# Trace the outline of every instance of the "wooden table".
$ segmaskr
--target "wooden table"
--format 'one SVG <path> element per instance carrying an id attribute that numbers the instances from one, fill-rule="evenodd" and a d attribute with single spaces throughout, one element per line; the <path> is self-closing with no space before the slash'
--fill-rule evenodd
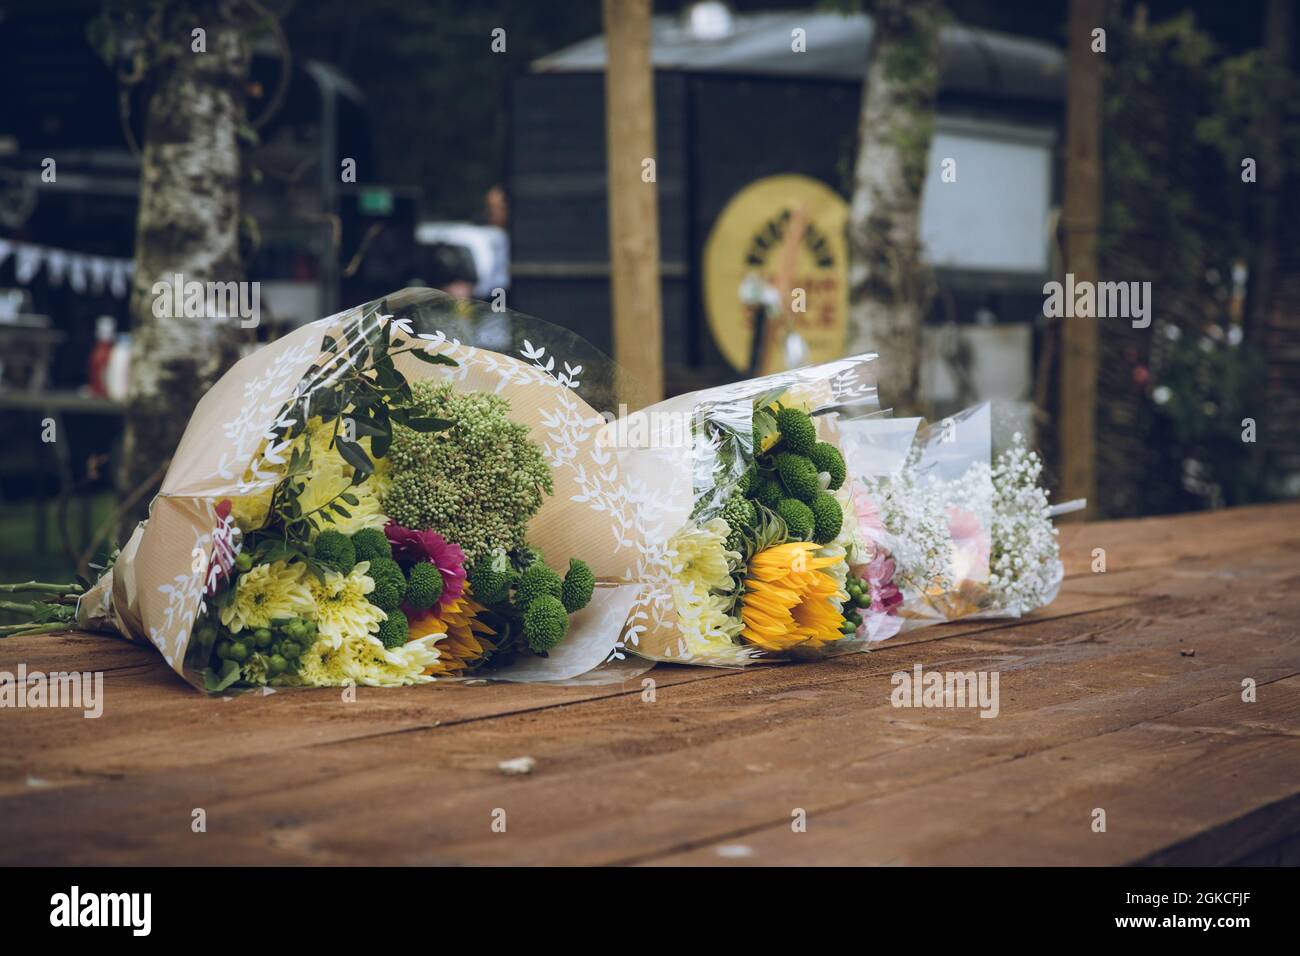
<path id="1" fill-rule="evenodd" d="M 104 670 L 106 712 L 96 721 L 62 710 L 0 710 L 0 863 L 211 863 L 1065 864 L 1295 862 L 1300 850 L 1300 505 L 1064 527 L 1068 580 L 1054 605 L 1021 621 L 957 624 L 931 628 L 885 643 L 879 650 L 814 664 L 763 666 L 741 671 L 659 666 L 653 703 L 643 699 L 642 676 L 621 684 L 560 688 L 518 684 L 360 690 L 354 704 L 327 690 L 210 700 L 181 683 L 148 649 L 107 638 L 74 634 L 0 640 L 0 669 Z M 1000 715 L 986 720 L 973 709 L 898 709 L 890 706 L 891 674 L 919 662 L 928 670 L 996 670 L 1000 676 Z M 506 776 L 497 763 L 524 755 L 536 760 L 532 774 Z M 1105 548 L 1106 573 L 1091 572 L 1096 548 Z M 191 829 L 198 808 L 206 813 L 206 833 Z M 1255 703 L 1242 701 L 1246 679 L 1255 681 Z M 791 827 L 799 809 L 806 811 L 806 833 Z M 1105 810 L 1106 832 L 1093 832 L 1098 808 Z M 505 833 L 492 828 L 505 811 Z"/>

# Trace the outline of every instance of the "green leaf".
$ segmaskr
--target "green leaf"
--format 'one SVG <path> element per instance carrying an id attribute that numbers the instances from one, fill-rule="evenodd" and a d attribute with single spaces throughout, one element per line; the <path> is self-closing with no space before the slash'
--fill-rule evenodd
<path id="1" fill-rule="evenodd" d="M 753 436 L 756 442 L 752 452 L 756 456 L 760 453 L 761 443 L 765 438 L 777 434 L 778 430 L 775 416 L 765 408 L 755 410 L 753 417 Z"/>
<path id="2" fill-rule="evenodd" d="M 405 423 L 408 428 L 421 433 L 428 433 L 444 431 L 450 428 L 456 423 L 452 420 L 433 417 L 408 417 Z"/>
<path id="3" fill-rule="evenodd" d="M 385 430 L 370 415 L 356 414 L 351 416 L 356 434 L 371 437 L 384 434 Z"/>
<path id="4" fill-rule="evenodd" d="M 223 691 L 240 679 L 240 669 L 238 663 L 232 660 L 225 660 L 219 672 L 214 672 L 210 667 L 204 671 L 205 683 L 205 689 L 212 694 Z"/>
<path id="5" fill-rule="evenodd" d="M 349 442 L 341 437 L 337 440 L 336 445 L 341 455 L 347 463 L 353 467 L 359 474 L 367 476 L 373 473 L 374 465 L 360 445 L 354 442 Z"/>
<path id="6" fill-rule="evenodd" d="M 449 356 L 438 353 L 432 353 L 418 349 L 407 353 L 428 364 L 434 365 L 451 366 L 459 366 L 458 362 Z"/>

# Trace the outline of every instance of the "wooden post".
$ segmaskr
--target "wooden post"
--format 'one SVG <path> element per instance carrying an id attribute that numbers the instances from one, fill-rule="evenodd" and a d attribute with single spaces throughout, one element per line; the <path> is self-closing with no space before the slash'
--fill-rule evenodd
<path id="1" fill-rule="evenodd" d="M 663 356 L 655 145 L 653 71 L 651 60 L 651 0 L 602 0 L 607 56 L 605 91 L 609 229 L 614 358 L 631 379 L 638 399 L 651 403 L 663 397 Z M 623 387 L 619 397 L 631 396 L 631 390 Z"/>
<path id="2" fill-rule="evenodd" d="M 1101 132 L 1101 55 L 1093 50 L 1093 30 L 1103 26 L 1104 0 L 1070 0 L 1068 26 L 1066 148 L 1063 217 L 1065 271 L 1074 275 L 1075 283 L 1097 281 L 1097 237 L 1100 224 L 1101 192 L 1100 138 Z M 1096 512 L 1096 401 L 1098 358 L 1098 321 L 1094 318 L 1062 318 L 1059 445 L 1061 454 L 1061 499 L 1088 498 L 1087 516 Z"/>

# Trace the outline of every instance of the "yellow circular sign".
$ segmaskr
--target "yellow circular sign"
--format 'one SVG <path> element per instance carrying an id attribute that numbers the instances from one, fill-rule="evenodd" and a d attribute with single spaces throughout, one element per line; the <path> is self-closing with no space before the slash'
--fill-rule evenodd
<path id="1" fill-rule="evenodd" d="M 704 250 L 704 299 L 710 330 L 725 359 L 738 370 L 748 372 L 754 353 L 754 328 L 761 315 L 765 332 L 759 364 L 760 374 L 796 365 L 829 361 L 843 355 L 848 309 L 846 229 L 848 205 L 834 190 L 812 178 L 794 174 L 769 177 L 750 183 L 733 197 L 715 223 Z"/>

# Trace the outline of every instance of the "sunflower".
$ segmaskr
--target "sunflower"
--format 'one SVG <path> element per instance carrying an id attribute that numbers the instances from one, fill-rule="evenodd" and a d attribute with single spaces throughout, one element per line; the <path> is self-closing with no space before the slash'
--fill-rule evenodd
<path id="1" fill-rule="evenodd" d="M 818 556 L 819 546 L 810 542 L 791 542 L 761 550 L 751 560 L 745 583 L 746 592 L 741 613 L 744 626 L 740 636 L 768 651 L 781 652 L 800 647 L 815 650 L 844 636 L 840 629 L 844 621 L 840 608 L 847 595 L 827 570 L 844 559 L 841 551 Z"/>
<path id="2" fill-rule="evenodd" d="M 294 617 L 310 613 L 314 604 L 312 593 L 303 580 L 303 565 L 277 561 L 255 566 L 240 576 L 232 598 L 221 611 L 221 622 L 235 634 L 244 629 L 268 627 L 273 619 Z"/>
<path id="3" fill-rule="evenodd" d="M 494 629 L 478 618 L 485 608 L 472 599 L 466 583 L 464 594 L 440 608 L 436 612 L 411 621 L 409 633 L 412 641 L 432 635 L 439 655 L 438 660 L 425 672 L 436 676 L 458 676 L 486 653 L 495 649 L 495 644 L 487 638 L 495 635 Z"/>

